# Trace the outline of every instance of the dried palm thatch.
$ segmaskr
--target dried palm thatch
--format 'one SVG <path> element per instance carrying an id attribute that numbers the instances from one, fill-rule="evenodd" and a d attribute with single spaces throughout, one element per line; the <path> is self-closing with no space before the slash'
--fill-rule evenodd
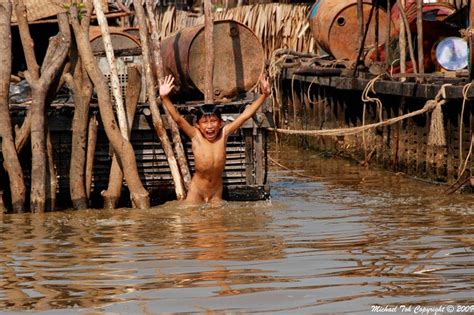
<path id="1" fill-rule="evenodd" d="M 248 27 L 257 35 L 264 47 L 267 59 L 269 58 L 274 50 L 281 48 L 285 48 L 301 52 L 315 52 L 315 43 L 310 31 L 309 26 L 308 17 L 310 6 L 306 5 L 294 5 L 273 3 L 271 4 L 260 4 L 247 6 L 243 6 L 221 11 L 215 13 L 215 20 L 220 20 L 231 19 L 242 23 Z M 165 11 L 157 14 L 157 22 L 162 38 L 169 36 L 183 28 L 204 23 L 204 17 L 197 14 L 178 10 L 174 7 L 170 7 Z"/>

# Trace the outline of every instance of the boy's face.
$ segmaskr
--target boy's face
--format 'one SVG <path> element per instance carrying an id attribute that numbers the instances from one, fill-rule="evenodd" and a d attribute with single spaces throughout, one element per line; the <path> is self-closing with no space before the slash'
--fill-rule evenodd
<path id="1" fill-rule="evenodd" d="M 209 141 L 211 142 L 215 141 L 218 137 L 221 129 L 222 127 L 222 120 L 217 117 L 218 116 L 212 115 L 204 115 L 206 116 L 202 116 L 196 123 L 196 126 L 204 137 Z"/>

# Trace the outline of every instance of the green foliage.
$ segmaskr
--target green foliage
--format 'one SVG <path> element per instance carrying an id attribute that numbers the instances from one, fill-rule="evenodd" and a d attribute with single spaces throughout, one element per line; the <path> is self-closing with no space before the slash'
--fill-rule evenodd
<path id="1" fill-rule="evenodd" d="M 85 10 L 85 5 L 83 1 L 84 0 L 71 0 L 70 3 L 71 4 L 64 4 L 64 8 L 70 13 L 71 13 L 71 8 L 75 8 L 77 13 L 77 17 L 80 22 Z"/>

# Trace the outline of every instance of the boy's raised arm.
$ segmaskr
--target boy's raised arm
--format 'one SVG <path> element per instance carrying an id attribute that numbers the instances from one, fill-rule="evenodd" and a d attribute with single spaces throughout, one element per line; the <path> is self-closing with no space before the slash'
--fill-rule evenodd
<path id="1" fill-rule="evenodd" d="M 195 129 L 176 109 L 169 98 L 169 94 L 174 87 L 173 83 L 175 79 L 169 74 L 160 84 L 159 92 L 162 100 L 163 104 L 166 108 L 173 119 L 188 137 L 192 138 L 195 134 Z"/>
<path id="2" fill-rule="evenodd" d="M 253 116 L 264 102 L 266 98 L 270 95 L 270 88 L 268 80 L 263 75 L 260 79 L 262 94 L 249 106 L 231 123 L 226 126 L 227 134 L 229 135 L 236 131 L 239 128 L 249 119 Z"/>

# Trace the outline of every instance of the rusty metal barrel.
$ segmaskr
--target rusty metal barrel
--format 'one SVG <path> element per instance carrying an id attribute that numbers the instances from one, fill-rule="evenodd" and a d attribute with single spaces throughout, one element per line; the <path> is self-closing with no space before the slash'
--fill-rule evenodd
<path id="1" fill-rule="evenodd" d="M 331 55 L 340 60 L 349 60 L 354 61 L 357 57 L 357 52 L 359 48 L 357 4 L 357 0 L 317 0 L 311 9 L 310 18 L 310 26 L 315 40 L 321 48 Z M 385 42 L 388 24 L 387 21 L 387 13 L 385 9 L 379 8 L 379 23 L 378 41 L 380 45 Z M 375 47 L 375 13 L 374 11 L 369 27 L 364 47 L 369 49 Z M 372 5 L 372 0 L 363 0 L 364 29 L 368 21 Z"/>
<path id="2" fill-rule="evenodd" d="M 263 71 L 265 60 L 264 50 L 262 45 L 254 33 L 247 26 L 232 20 L 223 20 L 214 22 L 214 53 L 215 51 L 213 86 L 214 100 L 223 101 L 245 93 L 254 87 Z M 204 25 L 199 25 L 194 27 L 186 28 L 171 36 L 162 40 L 161 45 L 161 50 L 165 75 L 170 74 L 175 77 L 176 93 L 180 95 L 188 95 L 198 91 L 203 93 L 205 84 L 204 80 L 205 58 L 206 53 L 204 35 Z"/>

